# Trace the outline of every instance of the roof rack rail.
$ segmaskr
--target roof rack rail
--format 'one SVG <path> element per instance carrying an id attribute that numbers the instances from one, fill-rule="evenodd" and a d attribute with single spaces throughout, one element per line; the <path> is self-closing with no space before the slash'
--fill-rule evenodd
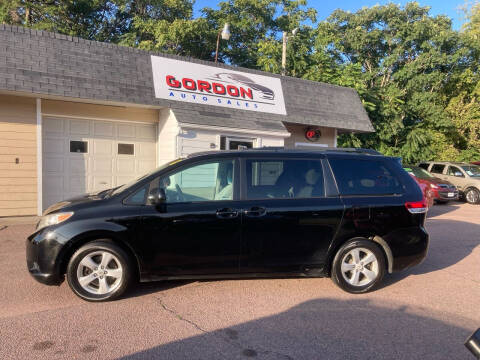
<path id="1" fill-rule="evenodd" d="M 303 152 L 335 152 L 339 153 L 343 152 L 373 155 L 384 155 L 379 152 L 375 150 L 371 149 L 359 148 L 346 148 L 326 147 L 322 147 L 311 149 L 287 148 L 283 147 L 267 146 L 262 146 L 264 147 L 255 148 L 228 150 L 234 152 L 238 151 L 242 152 L 257 151 L 272 151 Z M 205 151 L 194 153 L 187 155 L 187 158 L 196 157 L 202 155 L 206 155 L 219 152 L 223 152 L 226 150 L 208 150 L 210 151 Z"/>
<path id="2" fill-rule="evenodd" d="M 281 150 L 279 151 L 285 150 L 290 151 L 288 150 L 295 151 L 319 151 L 323 152 L 327 151 L 332 152 L 351 152 L 368 154 L 375 155 L 384 155 L 377 151 L 372 149 L 360 148 L 349 148 L 327 147 L 322 147 L 311 149 L 294 149 L 282 147 L 273 147 L 265 146 L 260 148 L 255 148 L 243 149 L 246 150 L 253 150 L 251 151 L 260 150 L 267 150 L 274 151 Z"/>

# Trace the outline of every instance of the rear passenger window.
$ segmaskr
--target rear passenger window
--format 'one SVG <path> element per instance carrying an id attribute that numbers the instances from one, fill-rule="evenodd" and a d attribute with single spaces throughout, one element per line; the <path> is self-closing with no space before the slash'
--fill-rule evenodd
<path id="1" fill-rule="evenodd" d="M 330 159 L 329 161 L 335 176 L 339 190 L 342 195 L 378 195 L 399 194 L 403 193 L 403 188 L 399 181 L 385 165 L 382 161 L 378 161 L 345 159 Z"/>
<path id="2" fill-rule="evenodd" d="M 324 184 L 322 167 L 320 160 L 247 160 L 247 199 L 254 199 L 283 198 L 299 198 L 324 197 Z"/>
<path id="3" fill-rule="evenodd" d="M 445 165 L 440 164 L 436 164 L 432 166 L 431 171 L 433 173 L 442 174 L 445 167 Z"/>

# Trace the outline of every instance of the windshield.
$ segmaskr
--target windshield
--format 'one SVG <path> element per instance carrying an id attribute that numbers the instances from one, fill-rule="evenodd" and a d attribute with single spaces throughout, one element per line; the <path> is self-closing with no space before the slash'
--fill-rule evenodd
<path id="1" fill-rule="evenodd" d="M 468 165 L 470 166 L 462 166 L 462 167 L 467 174 L 471 177 L 480 177 L 480 166 L 472 165 Z"/>
<path id="2" fill-rule="evenodd" d="M 179 158 L 175 160 L 174 160 L 163 165 L 151 171 L 146 174 L 127 183 L 119 187 L 112 189 L 108 196 L 112 196 L 120 193 L 133 186 L 138 182 L 145 178 L 146 178 L 155 173 L 166 168 L 183 160 L 185 159 L 183 158 Z"/>
<path id="3" fill-rule="evenodd" d="M 425 170 L 419 167 L 413 166 L 411 167 L 405 167 L 404 169 L 408 172 L 412 174 L 416 177 L 422 179 L 430 179 L 435 177 Z"/>

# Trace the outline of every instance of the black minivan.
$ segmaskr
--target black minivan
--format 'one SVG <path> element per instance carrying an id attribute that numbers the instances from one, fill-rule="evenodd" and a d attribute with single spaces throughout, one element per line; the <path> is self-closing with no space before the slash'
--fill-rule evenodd
<path id="1" fill-rule="evenodd" d="M 427 207 L 420 189 L 414 180 L 405 172 L 397 159 L 366 152 L 359 149 L 317 151 L 272 149 L 203 152 L 171 162 L 136 180 L 117 188 L 57 203 L 46 210 L 35 231 L 27 240 L 26 253 L 28 270 L 35 279 L 46 284 L 61 284 L 65 274 L 72 291 L 81 298 L 92 301 L 110 300 L 119 297 L 135 281 L 182 279 L 243 278 L 251 277 L 330 276 L 337 285 L 351 293 L 367 292 L 379 284 L 385 273 L 401 270 L 420 263 L 426 256 L 429 238 L 424 228 Z"/>

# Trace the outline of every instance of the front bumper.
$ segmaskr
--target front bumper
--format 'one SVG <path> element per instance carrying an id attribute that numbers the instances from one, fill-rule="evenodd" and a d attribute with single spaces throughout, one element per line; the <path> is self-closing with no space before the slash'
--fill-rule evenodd
<path id="1" fill-rule="evenodd" d="M 47 228 L 43 230 L 33 234 L 26 239 L 26 258 L 27 268 L 32 277 L 39 282 L 48 285 L 58 285 L 64 281 L 64 277 L 61 273 L 58 258 L 64 243 L 63 239 L 53 231 L 49 231 Z"/>
<path id="2" fill-rule="evenodd" d="M 447 201 L 454 200 L 458 200 L 459 198 L 459 193 L 457 189 L 450 189 L 446 190 L 442 189 L 443 190 L 439 190 L 435 191 L 435 200 Z M 449 194 L 452 194 L 453 192 L 453 196 L 449 196 Z"/>

